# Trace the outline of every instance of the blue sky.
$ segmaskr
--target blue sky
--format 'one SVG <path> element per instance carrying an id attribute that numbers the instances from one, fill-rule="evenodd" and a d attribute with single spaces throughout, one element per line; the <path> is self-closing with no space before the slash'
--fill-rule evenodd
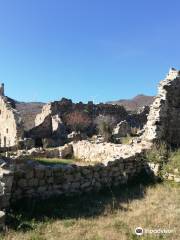
<path id="1" fill-rule="evenodd" d="M 130 98 L 141 93 L 153 96 L 156 92 L 156 87 L 159 80 L 163 79 L 171 66 L 180 68 L 180 0 L 154 0 L 148 1 L 140 0 L 28 0 L 0 0 L 0 81 L 5 83 L 7 95 L 18 100 L 29 101 L 45 101 L 57 100 L 63 97 L 71 98 L 74 102 L 93 100 L 97 102 L 102 102 L 124 98 Z"/>

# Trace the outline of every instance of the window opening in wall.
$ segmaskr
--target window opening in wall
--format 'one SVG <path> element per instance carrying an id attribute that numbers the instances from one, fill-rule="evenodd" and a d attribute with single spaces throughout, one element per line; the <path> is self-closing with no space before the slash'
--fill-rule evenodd
<path id="1" fill-rule="evenodd" d="M 4 147 L 6 147 L 6 137 L 4 137 Z"/>

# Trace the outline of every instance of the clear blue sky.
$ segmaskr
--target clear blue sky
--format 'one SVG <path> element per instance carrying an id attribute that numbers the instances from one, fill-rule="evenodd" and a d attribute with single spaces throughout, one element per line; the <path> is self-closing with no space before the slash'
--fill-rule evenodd
<path id="1" fill-rule="evenodd" d="M 26 101 L 48 101 L 67 97 L 77 101 L 95 100 L 96 102 L 128 98 L 140 93 L 155 95 L 157 83 L 163 78 L 171 66 L 180 68 L 180 0 L 174 0 L 103 0 L 0 0 L 0 81 L 5 83 L 7 95 L 13 98 Z"/>

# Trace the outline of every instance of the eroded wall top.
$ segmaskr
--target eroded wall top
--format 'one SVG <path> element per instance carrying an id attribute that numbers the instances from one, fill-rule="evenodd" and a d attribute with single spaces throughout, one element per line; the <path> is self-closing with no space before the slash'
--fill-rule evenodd
<path id="1" fill-rule="evenodd" d="M 150 141 L 160 141 L 165 142 L 173 146 L 180 146 L 180 72 L 173 68 L 169 72 L 165 79 L 160 82 L 158 89 L 158 94 L 153 103 L 150 109 L 150 112 L 148 116 L 148 121 L 145 127 L 145 131 L 143 135 L 143 139 Z"/>

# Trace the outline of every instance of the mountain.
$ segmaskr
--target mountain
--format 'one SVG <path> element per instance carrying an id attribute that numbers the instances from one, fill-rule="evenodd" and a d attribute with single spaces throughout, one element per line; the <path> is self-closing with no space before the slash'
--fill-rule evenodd
<path id="1" fill-rule="evenodd" d="M 152 103 L 154 99 L 154 97 L 152 96 L 148 96 L 141 94 L 139 95 L 138 95 L 131 99 L 122 99 L 115 101 L 110 101 L 106 103 L 114 105 L 120 105 L 124 106 L 126 110 L 131 111 L 136 111 L 140 108 L 144 106 L 150 106 Z"/>
<path id="2" fill-rule="evenodd" d="M 34 127 L 35 125 L 35 119 L 36 115 L 40 113 L 41 112 L 43 107 L 45 104 L 46 103 L 36 102 L 20 102 L 16 101 L 16 108 L 20 113 L 23 120 L 24 121 L 25 129 L 28 130 Z"/>

